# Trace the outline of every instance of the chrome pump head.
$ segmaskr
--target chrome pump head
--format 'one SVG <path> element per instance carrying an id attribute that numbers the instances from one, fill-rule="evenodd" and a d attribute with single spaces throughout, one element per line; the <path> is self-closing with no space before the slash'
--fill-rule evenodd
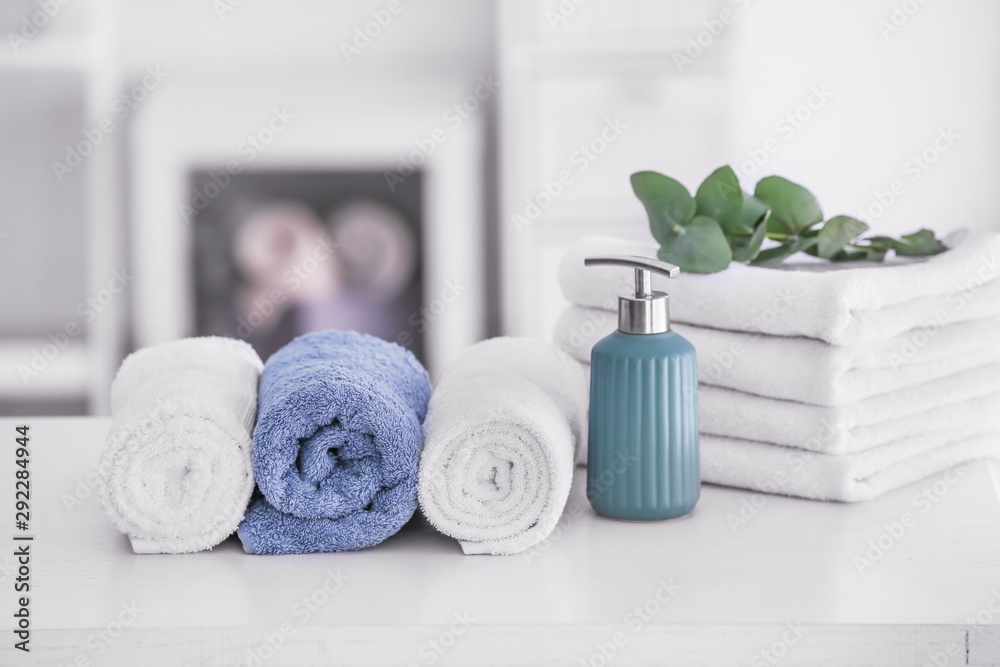
<path id="1" fill-rule="evenodd" d="M 586 258 L 584 262 L 585 266 L 609 265 L 635 268 L 635 296 L 619 296 L 619 316 L 618 331 L 630 334 L 652 334 L 663 333 L 670 330 L 668 302 L 669 297 L 666 293 L 652 290 L 651 271 L 670 278 L 676 277 L 680 272 L 680 268 L 672 264 L 657 259 L 631 255 L 603 256 Z"/>

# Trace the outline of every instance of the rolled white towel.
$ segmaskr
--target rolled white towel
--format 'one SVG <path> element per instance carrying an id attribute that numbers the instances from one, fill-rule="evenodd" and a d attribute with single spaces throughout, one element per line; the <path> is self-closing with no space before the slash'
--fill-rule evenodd
<path id="1" fill-rule="evenodd" d="M 587 382 L 582 367 L 554 345 L 529 338 L 496 338 L 473 345 L 445 370 L 430 400 L 419 479 L 419 500 L 423 513 L 438 530 L 459 540 L 465 554 L 516 554 L 545 539 L 551 533 L 563 511 L 571 485 L 575 458 L 586 436 Z"/>
<path id="2" fill-rule="evenodd" d="M 995 334 L 1000 327 L 1000 315 L 968 321 L 933 325 L 908 331 L 883 341 L 847 346 L 834 346 L 812 338 L 774 336 L 673 323 L 672 328 L 692 343 L 698 351 L 699 381 L 756 395 L 820 405 L 844 405 L 923 384 L 1000 361 L 1000 347 Z M 561 314 L 554 331 L 555 342 L 581 362 L 589 363 L 592 346 L 617 328 L 617 314 L 610 311 L 569 305 Z"/>
<path id="3" fill-rule="evenodd" d="M 779 268 L 753 267 L 735 263 L 723 272 L 707 275 L 684 273 L 672 280 L 653 275 L 653 288 L 669 293 L 671 316 L 674 321 L 714 328 L 788 336 L 805 336 L 840 345 L 885 339 L 944 317 L 952 323 L 1000 313 L 1000 233 L 969 234 L 948 251 L 922 260 L 900 259 L 885 263 L 838 263 L 787 261 Z M 632 292 L 632 273 L 617 267 L 584 267 L 583 258 L 594 255 L 631 254 L 655 256 L 657 246 L 605 237 L 585 237 L 571 245 L 560 263 L 559 279 L 564 297 L 575 305 L 614 310 L 618 296 Z"/>
<path id="4" fill-rule="evenodd" d="M 250 449 L 257 404 L 257 382 L 263 364 L 253 348 L 243 341 L 218 337 L 185 339 L 137 351 L 125 359 L 113 382 L 111 392 L 112 426 L 103 450 L 101 495 L 106 512 L 118 530 L 127 534 L 135 553 L 189 553 L 211 548 L 233 533 L 242 519 L 254 486 Z"/>

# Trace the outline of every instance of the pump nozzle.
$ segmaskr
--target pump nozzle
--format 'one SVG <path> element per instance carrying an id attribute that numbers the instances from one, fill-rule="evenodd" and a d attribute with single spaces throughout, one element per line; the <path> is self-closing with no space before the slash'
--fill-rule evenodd
<path id="1" fill-rule="evenodd" d="M 656 259 L 633 255 L 622 255 L 620 256 L 606 256 L 586 258 L 584 262 L 585 266 L 606 265 L 627 266 L 635 269 L 635 296 L 641 298 L 651 296 L 652 291 L 650 271 L 655 272 L 670 278 L 676 277 L 680 272 L 680 268 L 670 263 Z"/>
<path id="2" fill-rule="evenodd" d="M 638 334 L 661 333 L 669 330 L 669 320 L 667 304 L 668 294 L 652 290 L 651 271 L 672 279 L 680 274 L 680 267 L 657 259 L 634 255 L 617 255 L 585 258 L 584 262 L 585 266 L 609 265 L 629 267 L 635 269 L 635 294 L 632 298 L 623 296 L 619 298 L 619 331 Z"/>

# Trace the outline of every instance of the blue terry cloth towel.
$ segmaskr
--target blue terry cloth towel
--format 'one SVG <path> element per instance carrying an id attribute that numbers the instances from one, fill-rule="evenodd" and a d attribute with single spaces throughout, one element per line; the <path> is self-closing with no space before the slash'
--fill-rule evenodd
<path id="1" fill-rule="evenodd" d="M 422 425 L 431 391 L 427 372 L 410 352 L 399 345 L 354 332 L 326 331 L 300 336 L 270 357 L 260 378 L 257 422 L 252 445 L 252 462 L 259 490 L 237 532 L 247 553 L 282 554 L 356 550 L 376 545 L 397 532 L 411 518 L 417 506 L 418 465 L 422 446 Z"/>

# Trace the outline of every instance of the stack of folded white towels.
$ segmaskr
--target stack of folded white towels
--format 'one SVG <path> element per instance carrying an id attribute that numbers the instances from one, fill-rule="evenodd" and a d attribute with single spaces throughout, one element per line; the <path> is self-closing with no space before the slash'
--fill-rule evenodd
<path id="1" fill-rule="evenodd" d="M 683 274 L 673 281 L 654 276 L 654 289 L 669 293 L 672 329 L 695 345 L 698 354 L 702 477 L 705 482 L 824 500 L 860 501 L 974 459 L 1000 456 L 1000 234 L 988 234 L 948 240 L 953 247 L 940 255 L 918 260 L 894 259 L 882 264 L 835 264 L 788 261 L 782 269 L 736 265 L 712 275 Z M 617 296 L 632 293 L 632 271 L 615 267 L 584 267 L 584 257 L 613 254 L 655 255 L 655 245 L 589 236 L 572 245 L 560 266 L 560 285 L 570 305 L 561 315 L 555 331 L 556 342 L 582 363 L 589 363 L 592 345 L 617 328 Z"/>

